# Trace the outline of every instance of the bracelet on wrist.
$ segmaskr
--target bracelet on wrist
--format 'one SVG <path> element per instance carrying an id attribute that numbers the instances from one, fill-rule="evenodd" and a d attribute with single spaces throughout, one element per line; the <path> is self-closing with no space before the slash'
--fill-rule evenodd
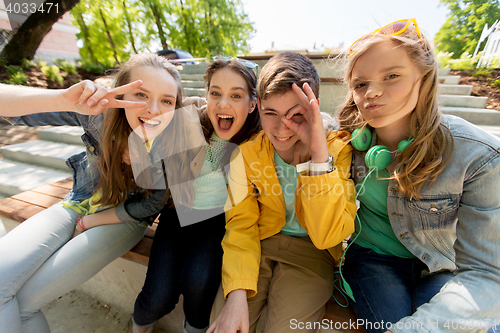
<path id="1" fill-rule="evenodd" d="M 78 216 L 76 227 L 82 232 L 83 232 L 87 231 L 87 229 L 84 224 L 83 221 L 84 216 L 80 216 L 79 218 Z"/>

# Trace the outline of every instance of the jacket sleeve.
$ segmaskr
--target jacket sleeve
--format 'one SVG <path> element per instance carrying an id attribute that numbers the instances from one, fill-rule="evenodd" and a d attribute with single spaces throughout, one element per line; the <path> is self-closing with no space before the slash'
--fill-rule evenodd
<path id="1" fill-rule="evenodd" d="M 145 222 L 151 226 L 165 204 L 163 203 L 166 190 L 157 190 L 146 198 L 141 195 L 130 195 L 125 202 L 116 207 L 116 214 L 119 220 L 124 223 L 140 223 Z"/>
<path id="2" fill-rule="evenodd" d="M 53 126 L 81 126 L 85 127 L 88 123 L 89 116 L 82 115 L 75 112 L 71 112 L 54 112 L 38 113 L 16 117 L 0 117 L 5 121 L 6 121 L 11 125 L 23 125 L 32 127 L 37 126 L 44 126 L 48 125 Z"/>
<path id="3" fill-rule="evenodd" d="M 354 220 L 356 211 L 354 183 L 350 178 L 350 170 L 352 154 L 352 148 L 339 138 L 328 141 L 330 154 L 334 159 L 335 170 L 326 174 L 310 176 L 301 173 L 296 191 L 295 209 L 298 220 L 307 231 L 314 245 L 319 249 L 327 249 L 337 245 L 354 232 Z"/>
<path id="4" fill-rule="evenodd" d="M 238 289 L 246 289 L 248 297 L 252 297 L 256 294 L 260 263 L 261 253 L 259 228 L 257 223 L 260 215 L 260 211 L 258 202 L 256 192 L 249 180 L 247 174 L 250 170 L 248 169 L 243 157 L 237 148 L 233 153 L 229 175 L 228 179 L 229 183 L 229 197 L 225 207 L 226 213 L 226 232 L 222 242 L 223 251 L 222 282 L 225 299 L 231 291 Z"/>
<path id="5" fill-rule="evenodd" d="M 481 163 L 477 170 L 472 171 L 472 177 L 464 182 L 462 196 L 458 210 L 457 237 L 454 247 L 456 255 L 456 270 L 453 278 L 445 284 L 438 294 L 433 297 L 430 302 L 420 306 L 412 316 L 406 317 L 394 324 L 391 331 L 396 332 L 485 332 L 489 327 L 500 325 L 500 304 L 499 300 L 500 290 L 500 198 L 499 190 L 500 178 L 500 157 L 498 153 L 487 163 Z"/>

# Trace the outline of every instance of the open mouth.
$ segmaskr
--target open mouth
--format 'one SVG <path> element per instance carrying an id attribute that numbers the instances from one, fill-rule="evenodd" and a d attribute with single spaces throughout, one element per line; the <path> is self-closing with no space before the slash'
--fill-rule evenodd
<path id="1" fill-rule="evenodd" d="M 162 122 L 156 119 L 154 119 L 144 118 L 140 117 L 139 119 L 141 123 L 142 123 L 145 128 L 154 128 L 158 126 L 158 125 Z"/>
<path id="2" fill-rule="evenodd" d="M 234 121 L 234 117 L 229 115 L 219 114 L 217 115 L 219 128 L 225 131 L 229 130 L 231 127 Z"/>

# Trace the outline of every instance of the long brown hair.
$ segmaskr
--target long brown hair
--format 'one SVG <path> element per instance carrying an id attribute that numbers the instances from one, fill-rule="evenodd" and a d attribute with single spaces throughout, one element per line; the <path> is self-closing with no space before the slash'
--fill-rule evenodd
<path id="1" fill-rule="evenodd" d="M 419 39 L 412 25 L 406 31 L 399 35 L 388 36 L 376 35 L 365 42 L 351 55 L 347 55 L 346 70 L 344 80 L 348 85 L 348 95 L 336 114 L 340 130 L 346 130 L 352 133 L 354 129 L 367 125 L 358 110 L 353 97 L 353 90 L 350 84 L 353 68 L 357 60 L 375 45 L 384 42 L 390 41 L 397 47 L 403 47 L 409 58 L 420 71 L 421 75 L 421 85 L 413 88 L 419 90 L 419 95 L 417 103 L 410 116 L 410 136 L 414 138 L 413 143 L 400 155 L 403 162 L 397 165 L 391 178 L 396 180 L 399 191 L 405 196 L 416 199 L 420 199 L 420 189 L 427 179 L 430 179 L 429 187 L 434 183 L 449 161 L 453 147 L 453 139 L 448 128 L 441 123 L 441 114 L 438 108 L 437 91 L 438 86 L 437 67 L 437 62 L 433 52 L 431 43 L 424 35 Z"/>
<path id="2" fill-rule="evenodd" d="M 123 155 L 128 149 L 128 139 L 132 129 L 128 123 L 123 108 L 114 108 L 104 111 L 103 116 L 103 131 L 100 149 L 100 169 L 101 173 L 99 182 L 95 190 L 101 190 L 101 197 L 98 203 L 104 205 L 116 205 L 125 201 L 127 197 L 127 193 L 135 187 L 133 179 L 133 174 L 131 166 L 123 162 Z M 131 82 L 131 72 L 133 68 L 144 67 L 152 67 L 159 70 L 165 70 L 174 78 L 177 83 L 176 109 L 181 108 L 184 91 L 182 87 L 180 75 L 173 65 L 167 60 L 157 55 L 144 53 L 132 56 L 117 72 L 114 77 L 113 87 L 117 87 Z M 146 190 L 146 197 L 150 192 L 150 190 Z M 123 98 L 123 95 L 116 98 Z"/>

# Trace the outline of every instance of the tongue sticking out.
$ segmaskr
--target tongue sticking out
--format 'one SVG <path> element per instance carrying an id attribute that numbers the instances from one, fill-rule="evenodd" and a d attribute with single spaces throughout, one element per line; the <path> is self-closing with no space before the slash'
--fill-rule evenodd
<path id="1" fill-rule="evenodd" d="M 224 130 L 228 130 L 232 125 L 233 121 L 233 118 L 219 118 L 219 127 Z"/>

